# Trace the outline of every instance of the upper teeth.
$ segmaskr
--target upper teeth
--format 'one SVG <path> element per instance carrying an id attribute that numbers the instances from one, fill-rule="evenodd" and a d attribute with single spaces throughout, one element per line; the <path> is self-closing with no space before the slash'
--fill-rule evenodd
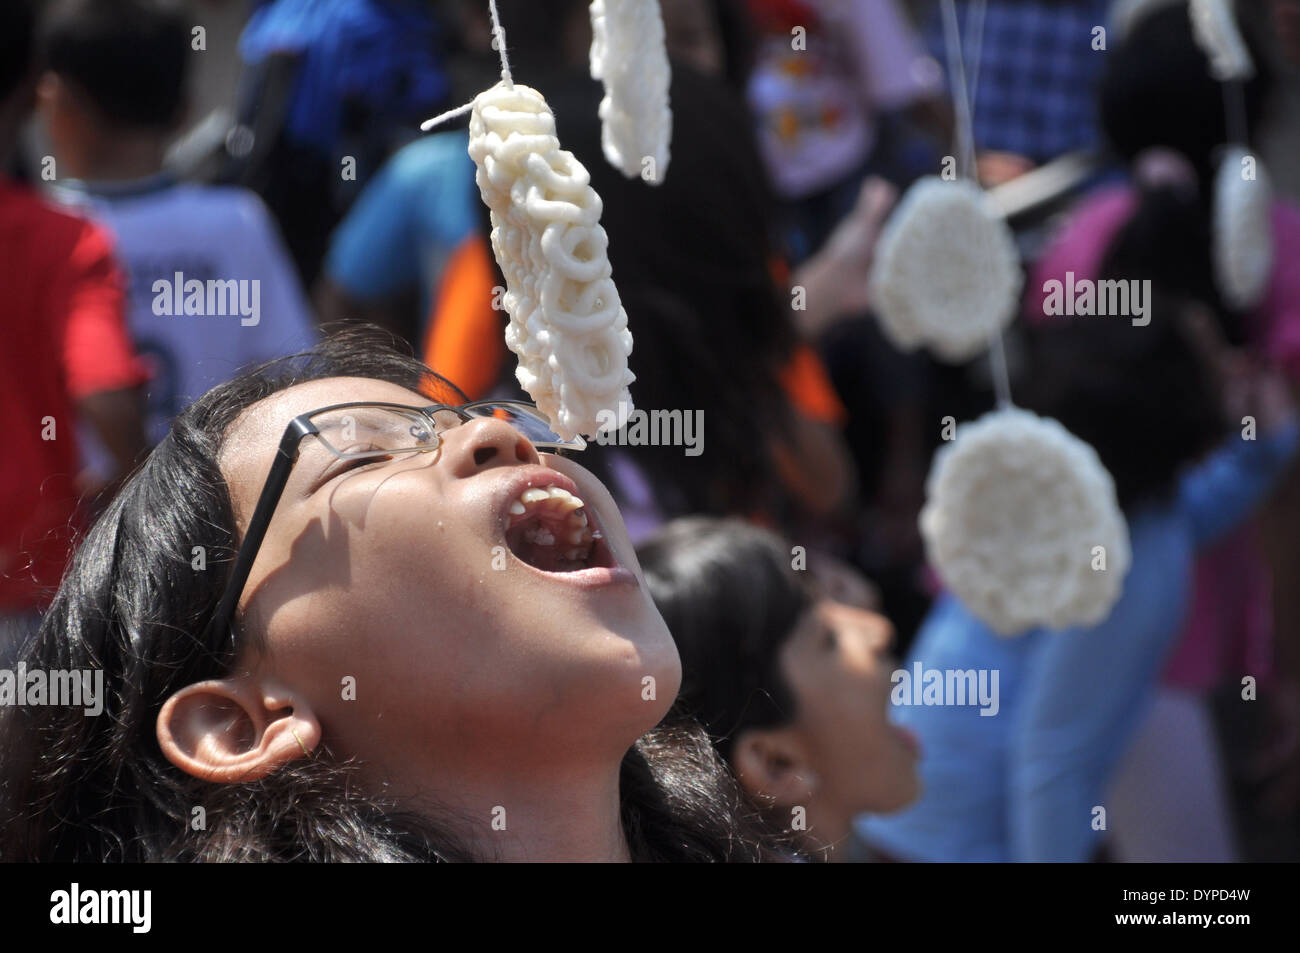
<path id="1" fill-rule="evenodd" d="M 552 486 L 541 488 L 527 488 L 511 505 L 509 511 L 511 515 L 517 516 L 524 515 L 531 506 L 547 506 L 554 512 L 561 514 L 583 508 L 585 504 L 581 498 L 558 486 Z"/>
<path id="2" fill-rule="evenodd" d="M 565 551 L 568 558 L 576 559 L 584 553 L 592 540 L 600 537 L 589 524 L 588 516 L 583 509 L 584 501 L 560 486 L 528 488 L 509 506 L 509 527 L 517 526 L 529 512 L 544 512 L 553 517 L 548 525 L 526 526 L 523 536 L 530 543 L 546 546 L 559 544 L 576 547 Z"/>

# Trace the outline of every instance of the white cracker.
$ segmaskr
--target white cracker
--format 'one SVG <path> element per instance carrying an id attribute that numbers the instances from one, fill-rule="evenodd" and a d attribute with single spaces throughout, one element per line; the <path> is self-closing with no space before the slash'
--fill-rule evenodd
<path id="1" fill-rule="evenodd" d="M 553 115 L 541 94 L 526 86 L 502 82 L 474 99 L 470 122 L 469 154 L 477 166 L 476 181 L 491 212 L 493 251 L 508 283 L 503 305 L 511 318 L 505 334 L 508 347 L 520 358 L 516 378 L 550 420 L 554 431 L 566 439 L 611 428 L 610 419 L 600 419 L 601 410 L 616 415 L 633 407 L 627 387 L 635 379 L 626 362 L 633 343 L 607 258 L 607 235 L 599 223 L 602 205 L 585 168 L 572 154 L 559 148 Z"/>
<path id="2" fill-rule="evenodd" d="M 1014 407 L 989 413 L 977 421 L 959 426 L 955 440 L 938 451 L 927 482 L 927 501 L 919 520 L 929 560 L 962 603 L 1000 635 L 1011 636 L 1040 625 L 1055 629 L 1103 621 L 1119 597 L 1131 559 L 1127 525 L 1117 502 L 1113 481 L 1093 449 L 1067 432 L 1059 422 Z M 1105 547 L 1105 570 L 1093 569 L 1095 546 Z"/>
<path id="3" fill-rule="evenodd" d="M 870 278 L 873 305 L 885 333 L 896 346 L 908 352 L 924 345 L 940 358 L 957 364 L 969 360 L 987 347 L 991 334 L 1005 329 L 1017 309 L 1023 276 L 1014 239 L 1007 224 L 991 210 L 981 189 L 966 180 L 947 181 L 931 175 L 913 183 L 886 224 L 876 247 Z"/>

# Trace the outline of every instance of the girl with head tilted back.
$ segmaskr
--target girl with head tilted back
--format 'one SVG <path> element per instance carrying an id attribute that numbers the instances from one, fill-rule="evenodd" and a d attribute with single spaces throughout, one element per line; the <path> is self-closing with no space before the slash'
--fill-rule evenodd
<path id="1" fill-rule="evenodd" d="M 672 713 L 681 666 L 672 640 L 649 595 L 619 514 L 604 487 L 577 463 L 542 449 L 570 449 L 527 404 L 468 404 L 453 386 L 413 360 L 353 332 L 219 386 L 190 406 L 85 537 L 35 638 L 22 651 L 27 670 L 103 670 L 105 708 L 97 718 L 75 708 L 30 705 L 0 710 L 0 860 L 164 861 L 169 860 L 759 860 L 780 857 L 749 826 L 734 788 L 701 729 Z"/>

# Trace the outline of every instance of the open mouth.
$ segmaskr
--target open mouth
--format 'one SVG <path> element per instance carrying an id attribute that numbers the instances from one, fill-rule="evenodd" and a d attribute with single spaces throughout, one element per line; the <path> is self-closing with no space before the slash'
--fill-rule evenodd
<path id="1" fill-rule="evenodd" d="M 615 564 L 610 550 L 601 533 L 588 517 L 583 500 L 559 486 L 526 488 L 509 506 L 505 537 L 508 550 L 521 561 L 541 571 L 551 573 L 570 573 L 598 567 L 612 568 Z"/>

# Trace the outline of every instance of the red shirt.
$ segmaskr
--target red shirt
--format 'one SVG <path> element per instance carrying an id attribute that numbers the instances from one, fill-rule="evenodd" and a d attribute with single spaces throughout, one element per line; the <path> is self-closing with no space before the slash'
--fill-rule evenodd
<path id="1" fill-rule="evenodd" d="M 28 191 L 0 179 L 0 612 L 37 609 L 58 583 L 72 543 L 78 499 L 75 478 L 78 467 L 75 401 L 94 393 L 132 388 L 147 378 L 131 346 L 124 318 L 124 280 L 112 257 L 112 240 L 100 227 L 49 206 Z"/>

